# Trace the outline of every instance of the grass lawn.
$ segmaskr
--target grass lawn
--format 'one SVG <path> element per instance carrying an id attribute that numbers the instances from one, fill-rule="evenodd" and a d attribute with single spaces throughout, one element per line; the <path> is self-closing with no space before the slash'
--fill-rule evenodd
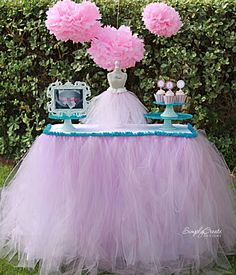
<path id="1" fill-rule="evenodd" d="M 5 259 L 0 259 L 0 275 L 34 275 L 38 274 L 38 273 L 31 270 L 19 268 L 15 267 L 12 263 L 10 263 Z M 0 187 L 2 186 L 9 173 L 11 169 L 9 166 L 4 165 L 0 165 Z"/>
<path id="2" fill-rule="evenodd" d="M 12 263 L 10 263 L 5 259 L 0 259 L 0 275 L 34 275 L 38 274 L 37 271 L 32 270 L 28 269 L 24 269 L 15 267 Z M 10 171 L 10 169 L 8 166 L 4 166 L 0 164 L 0 187 L 2 186 L 4 182 Z M 231 272 L 229 273 L 225 273 L 225 275 L 236 275 L 236 256 L 230 256 L 228 258 L 231 264 L 232 268 Z M 234 186 L 236 187 L 236 181 Z"/>

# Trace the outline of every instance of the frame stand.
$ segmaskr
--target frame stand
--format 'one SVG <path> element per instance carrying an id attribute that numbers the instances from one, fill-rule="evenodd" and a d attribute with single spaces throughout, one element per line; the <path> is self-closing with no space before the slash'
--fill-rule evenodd
<path id="1" fill-rule="evenodd" d="M 66 121 L 65 119 L 61 129 L 63 132 L 72 132 L 76 131 L 76 129 L 73 125 L 71 119 L 67 119 Z"/>

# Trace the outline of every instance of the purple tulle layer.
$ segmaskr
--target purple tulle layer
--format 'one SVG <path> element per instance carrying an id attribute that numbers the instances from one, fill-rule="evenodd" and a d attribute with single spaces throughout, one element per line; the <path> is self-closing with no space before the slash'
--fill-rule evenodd
<path id="1" fill-rule="evenodd" d="M 202 134 L 192 139 L 185 138 L 148 136 L 138 137 L 65 137 L 49 136 L 42 134 L 35 142 L 11 181 L 2 191 L 0 205 L 0 255 L 13 257 L 17 252 L 20 266 L 33 267 L 40 261 L 40 274 L 81 274 L 84 270 L 91 274 L 96 274 L 100 271 L 113 272 L 117 274 L 189 274 L 192 269 L 197 274 L 215 263 L 222 268 L 228 268 L 226 254 L 233 252 L 236 236 L 236 218 L 233 207 L 233 194 L 229 172 L 221 156 Z M 209 235 L 205 235 L 207 228 Z"/>

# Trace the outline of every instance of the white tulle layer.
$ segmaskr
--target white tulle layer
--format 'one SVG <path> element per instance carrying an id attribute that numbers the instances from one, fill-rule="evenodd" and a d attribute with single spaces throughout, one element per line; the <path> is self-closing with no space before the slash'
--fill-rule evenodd
<path id="1" fill-rule="evenodd" d="M 146 123 L 144 116 L 147 112 L 147 111 L 143 104 L 139 100 L 135 94 L 124 89 L 114 89 L 110 88 L 98 96 L 97 96 L 92 99 L 88 110 L 87 117 L 84 122 L 88 124 L 96 124 L 109 126 L 110 125 L 140 124 Z"/>

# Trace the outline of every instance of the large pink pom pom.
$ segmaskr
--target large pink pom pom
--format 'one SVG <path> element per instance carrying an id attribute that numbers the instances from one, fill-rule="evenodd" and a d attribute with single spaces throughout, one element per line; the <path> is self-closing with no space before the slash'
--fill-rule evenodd
<path id="1" fill-rule="evenodd" d="M 89 1 L 85 1 L 80 4 L 77 4 L 70 0 L 64 0 L 56 3 L 53 7 L 48 10 L 47 15 L 46 25 L 50 32 L 50 33 L 55 35 L 58 40 L 66 41 L 71 40 L 75 42 L 81 42 L 81 43 L 90 41 L 95 35 L 101 26 L 98 20 L 102 18 L 101 17 L 98 7 L 93 3 Z"/>
<path id="2" fill-rule="evenodd" d="M 146 6 L 143 13 L 143 20 L 147 29 L 151 32 L 155 34 L 160 36 L 169 37 L 176 34 L 179 30 L 182 24 L 180 16 L 178 12 L 173 8 L 163 3 L 151 3 Z"/>
<path id="3" fill-rule="evenodd" d="M 100 29 L 95 39 L 92 40 L 91 46 L 88 50 L 88 52 L 92 57 L 95 63 L 99 66 L 105 69 L 109 70 L 113 70 L 114 68 L 115 61 L 119 61 L 120 65 L 120 68 L 124 69 L 135 66 L 135 63 L 143 59 L 144 55 L 144 45 L 143 40 L 139 39 L 136 34 L 132 35 L 130 28 L 122 25 L 119 29 L 113 27 L 107 26 Z"/>

